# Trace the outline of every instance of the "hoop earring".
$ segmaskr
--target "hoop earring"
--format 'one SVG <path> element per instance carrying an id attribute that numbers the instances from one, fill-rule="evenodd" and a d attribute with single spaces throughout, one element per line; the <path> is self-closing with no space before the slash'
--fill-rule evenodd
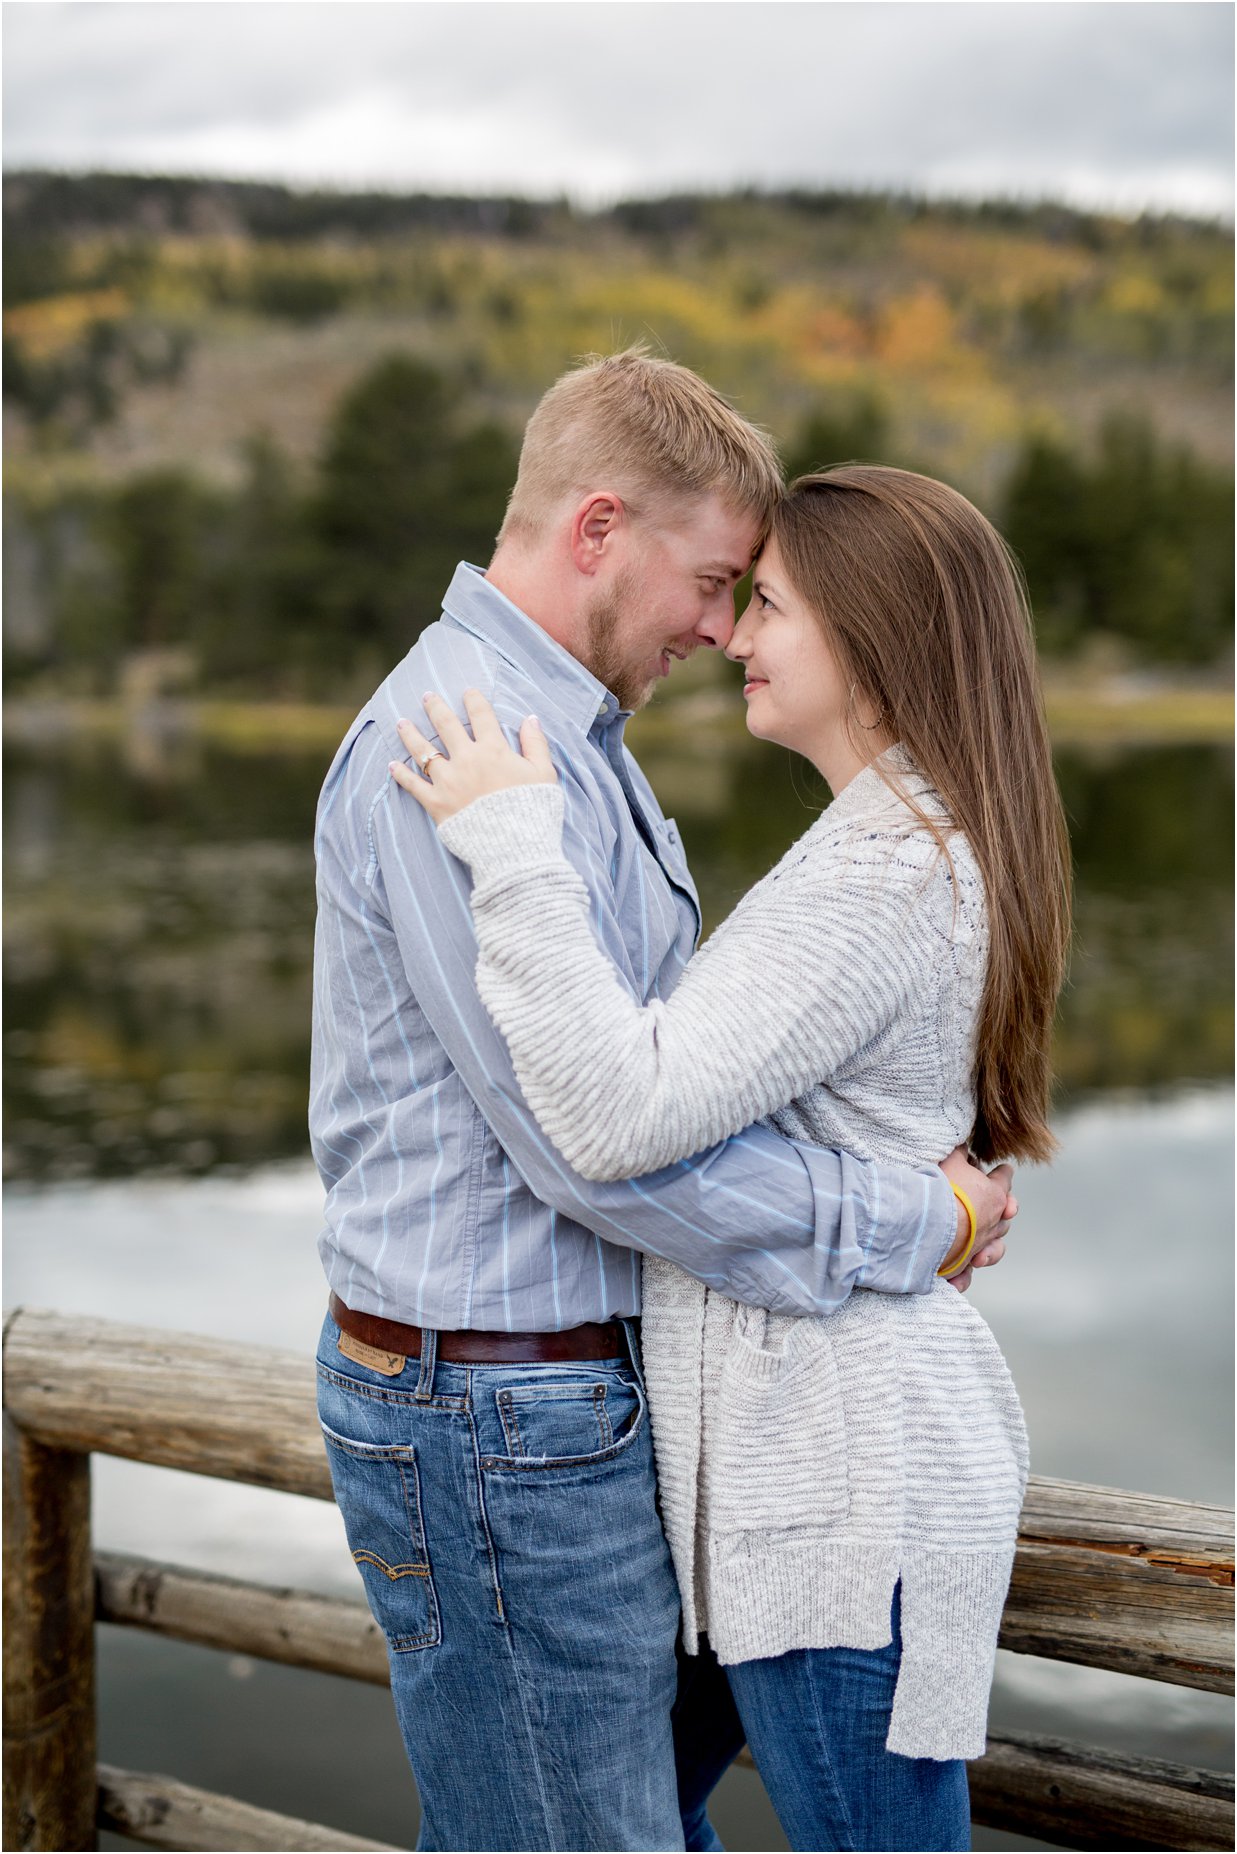
<path id="1" fill-rule="evenodd" d="M 886 717 L 886 710 L 883 703 L 879 709 L 876 718 L 872 723 L 866 724 L 858 719 L 854 700 L 857 687 L 857 678 L 852 684 L 848 699 L 848 705 L 862 731 L 874 731 L 883 725 Z"/>

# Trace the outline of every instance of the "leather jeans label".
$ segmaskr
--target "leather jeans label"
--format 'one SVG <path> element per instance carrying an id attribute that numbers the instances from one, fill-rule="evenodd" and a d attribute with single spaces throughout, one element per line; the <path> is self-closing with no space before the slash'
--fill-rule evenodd
<path id="1" fill-rule="evenodd" d="M 341 1353 L 355 1362 L 369 1369 L 386 1376 L 397 1376 L 404 1370 L 407 1361 L 404 1355 L 383 1351 L 362 1342 L 345 1332 L 341 1332 L 338 1341 L 338 1348 Z"/>

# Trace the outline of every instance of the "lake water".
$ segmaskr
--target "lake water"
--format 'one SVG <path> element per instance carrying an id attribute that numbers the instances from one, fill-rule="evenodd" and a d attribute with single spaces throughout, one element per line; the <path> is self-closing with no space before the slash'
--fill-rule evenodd
<path id="1" fill-rule="evenodd" d="M 240 756 L 198 748 L 190 738 L 134 735 L 126 755 L 51 740 L 44 755 L 6 755 L 3 799 L 6 873 L 4 936 L 5 1178 L 53 1181 L 139 1174 L 200 1175 L 304 1153 L 313 911 L 312 816 L 327 753 Z M 1077 859 L 1077 943 L 1055 1049 L 1063 1104 L 1102 1092 L 1167 1089 L 1232 1076 L 1232 759 L 1216 747 L 1062 754 L 1058 763 Z M 788 757 L 715 720 L 675 723 L 681 707 L 638 718 L 635 743 L 667 811 L 678 816 L 710 928 L 800 832 L 828 797 L 822 782 Z"/>
<path id="2" fill-rule="evenodd" d="M 323 756 L 229 757 L 158 739 L 129 752 L 12 757 L 6 768 L 6 1305 L 37 1304 L 305 1349 L 314 1344 L 324 1299 L 315 1250 L 321 1201 L 303 1133 L 313 881 L 307 839 Z M 1060 759 L 1078 860 L 1078 949 L 1058 1035 L 1060 1157 L 1050 1170 L 1024 1172 L 1010 1258 L 973 1290 L 1007 1354 L 1026 1406 L 1036 1472 L 1231 1504 L 1231 764 L 1215 750 L 1178 748 Z M 416 1805 L 384 1693 L 108 1629 L 100 1632 L 103 1755 L 410 1846 Z M 357 1594 L 337 1514 L 325 1505 L 102 1459 L 94 1464 L 98 1544 L 239 1574 Z M 642 757 L 692 856 L 710 924 L 803 827 L 825 796 L 780 755 L 703 725 L 681 730 L 655 711 L 644 723 Z M 1002 1653 L 993 1723 L 1221 1768 L 1227 1763 L 1232 1704 L 1215 1696 Z M 733 1849 L 784 1846 L 754 1775 L 728 1776 L 716 1815 Z M 227 1287 L 243 1275 L 255 1313 L 230 1311 Z M 977 1847 L 1033 1846 L 1006 1836 L 977 1835 Z"/>

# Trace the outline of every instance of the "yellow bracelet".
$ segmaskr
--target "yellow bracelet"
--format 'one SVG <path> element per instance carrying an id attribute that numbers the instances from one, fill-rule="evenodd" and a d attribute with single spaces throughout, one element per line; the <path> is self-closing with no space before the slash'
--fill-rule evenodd
<path id="1" fill-rule="evenodd" d="M 947 1280 L 962 1272 L 967 1265 L 975 1248 L 977 1236 L 977 1221 L 973 1204 L 968 1194 L 956 1185 L 950 1184 L 955 1197 L 963 1206 L 967 1214 L 969 1225 L 969 1233 L 968 1240 L 960 1257 L 948 1270 L 943 1266 L 937 1271 L 938 1275 Z"/>

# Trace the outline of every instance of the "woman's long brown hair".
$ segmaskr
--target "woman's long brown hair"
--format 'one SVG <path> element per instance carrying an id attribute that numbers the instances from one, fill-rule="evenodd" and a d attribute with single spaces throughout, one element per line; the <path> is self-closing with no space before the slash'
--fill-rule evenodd
<path id="1" fill-rule="evenodd" d="M 1047 1159 L 1056 1145 L 1047 1123 L 1051 1086 L 1050 1038 L 1070 935 L 1070 860 L 1064 814 L 1053 773 L 1028 601 L 1018 563 L 996 530 L 962 495 L 931 478 L 884 466 L 845 464 L 795 480 L 775 515 L 772 529 L 789 579 L 820 619 L 833 650 L 859 695 L 878 712 L 881 735 L 902 743 L 974 851 L 985 885 L 991 941 L 975 1051 L 977 1117 L 970 1142 L 980 1159 Z"/>

